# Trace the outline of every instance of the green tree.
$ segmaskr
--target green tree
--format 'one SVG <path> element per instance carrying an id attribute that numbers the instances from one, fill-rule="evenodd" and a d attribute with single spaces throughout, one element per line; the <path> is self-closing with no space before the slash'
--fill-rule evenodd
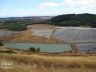
<path id="1" fill-rule="evenodd" d="M 40 52 L 40 48 L 38 48 L 30 47 L 29 50 L 31 52 Z"/>

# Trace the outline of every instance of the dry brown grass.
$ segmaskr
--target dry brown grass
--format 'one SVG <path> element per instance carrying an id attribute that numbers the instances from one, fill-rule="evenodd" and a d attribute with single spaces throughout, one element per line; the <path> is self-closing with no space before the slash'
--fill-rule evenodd
<path id="1" fill-rule="evenodd" d="M 13 70 L 12 68 L 10 72 L 94 72 L 96 71 L 95 67 L 96 69 L 96 56 L 75 56 L 77 57 L 73 56 L 45 56 L 33 54 L 32 55 L 22 54 L 12 54 L 6 55 L 7 54 L 3 55 L 0 55 L 0 62 L 3 61 L 12 61 L 13 63 Z M 3 72 L 5 70 L 4 72 L 5 72 L 7 71 L 6 70 L 7 69 L 2 69 L 1 68 L 0 72 Z"/>

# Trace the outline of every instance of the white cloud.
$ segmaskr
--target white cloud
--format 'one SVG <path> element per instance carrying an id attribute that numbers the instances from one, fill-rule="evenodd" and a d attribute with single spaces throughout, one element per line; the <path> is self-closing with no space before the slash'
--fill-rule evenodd
<path id="1" fill-rule="evenodd" d="M 64 8 L 68 8 L 64 11 L 68 10 L 67 11 L 67 13 L 95 13 L 96 15 L 96 0 L 63 0 L 63 2 L 62 3 Z"/>
<path id="2" fill-rule="evenodd" d="M 50 2 L 44 2 L 46 3 L 41 3 L 39 6 L 40 9 L 52 8 L 57 7 L 61 5 L 60 3 Z"/>
<path id="3" fill-rule="evenodd" d="M 71 13 L 95 13 L 96 15 L 96 0 L 62 0 L 62 2 L 49 2 L 51 1 L 47 2 L 49 1 L 47 0 L 44 2 L 39 4 L 38 8 L 36 9 L 31 10 L 33 9 L 19 9 L 15 10 L 17 9 L 13 10 L 9 10 L 5 9 L 0 10 L 0 16 L 25 16 L 40 15 L 51 15 L 62 14 L 66 13 L 64 14 Z M 33 12 L 36 11 L 35 13 Z M 42 10 L 43 9 L 45 10 Z"/>
<path id="4" fill-rule="evenodd" d="M 43 14 L 47 14 L 51 15 L 54 14 L 54 15 L 58 14 L 62 14 L 75 13 L 95 13 L 96 15 L 96 0 L 62 0 L 62 2 L 57 2 L 59 3 L 55 2 L 48 2 L 48 1 L 44 3 L 40 3 L 39 5 L 39 9 L 42 9 L 40 10 L 44 9 L 43 12 Z M 58 10 L 58 8 L 59 8 L 59 9 Z"/>
<path id="5" fill-rule="evenodd" d="M 90 5 L 95 6 L 96 6 L 96 0 L 64 0 L 64 2 L 65 4 L 70 6 L 71 7 L 82 6 L 86 7 L 84 6 L 88 7 L 86 6 L 92 6 Z"/>
<path id="6" fill-rule="evenodd" d="M 63 2 L 58 2 L 60 3 L 54 2 L 47 2 L 39 4 L 39 8 L 42 9 L 46 9 L 50 8 L 61 7 L 59 6 L 66 8 L 64 7 L 73 8 L 80 8 L 84 9 L 89 7 L 90 8 L 94 8 L 92 7 L 96 8 L 96 0 L 63 0 Z"/>

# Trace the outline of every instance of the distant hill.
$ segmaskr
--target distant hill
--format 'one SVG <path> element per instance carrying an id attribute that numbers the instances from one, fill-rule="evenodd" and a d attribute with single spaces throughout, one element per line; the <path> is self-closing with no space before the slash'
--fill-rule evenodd
<path id="1" fill-rule="evenodd" d="M 50 23 L 54 25 L 61 26 L 84 26 L 82 27 L 86 26 L 85 27 L 87 26 L 92 27 L 96 27 L 96 15 L 94 14 L 90 14 L 84 13 L 86 14 L 72 14 L 60 15 L 53 17 L 50 19 Z"/>
<path id="2" fill-rule="evenodd" d="M 29 16 L 31 17 L 10 17 L 4 18 L 0 18 L 0 24 L 13 23 L 21 23 L 26 24 L 39 23 L 40 21 L 40 23 L 50 19 L 51 18 L 53 17 L 51 16 L 31 16 L 33 17 Z"/>
<path id="3" fill-rule="evenodd" d="M 6 29 L 14 31 L 19 31 L 26 30 L 27 29 L 27 25 L 38 24 L 46 23 L 46 21 L 51 20 L 49 19 L 53 17 L 51 16 L 35 16 L 31 17 L 12 17 L 4 18 L 0 18 L 0 29 Z"/>
<path id="4" fill-rule="evenodd" d="M 55 16 L 54 17 L 52 16 L 40 16 L 26 17 L 12 17 L 4 18 L 0 18 L 0 29 L 6 29 L 14 31 L 19 31 L 26 30 L 27 29 L 27 25 L 40 24 L 49 24 L 57 26 L 68 26 L 83 27 L 95 27 L 96 29 L 96 15 L 94 14 L 90 14 L 84 13 L 86 14 L 67 14 Z"/>

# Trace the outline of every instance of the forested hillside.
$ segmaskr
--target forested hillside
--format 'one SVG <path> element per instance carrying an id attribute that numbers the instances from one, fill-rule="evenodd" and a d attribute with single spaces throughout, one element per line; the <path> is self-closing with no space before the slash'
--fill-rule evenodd
<path id="1" fill-rule="evenodd" d="M 54 17 L 50 19 L 50 21 L 51 23 L 56 25 L 59 26 L 85 26 L 92 27 L 96 27 L 96 15 L 92 14 L 86 14 L 88 13 L 84 14 L 73 14 L 59 15 Z"/>

